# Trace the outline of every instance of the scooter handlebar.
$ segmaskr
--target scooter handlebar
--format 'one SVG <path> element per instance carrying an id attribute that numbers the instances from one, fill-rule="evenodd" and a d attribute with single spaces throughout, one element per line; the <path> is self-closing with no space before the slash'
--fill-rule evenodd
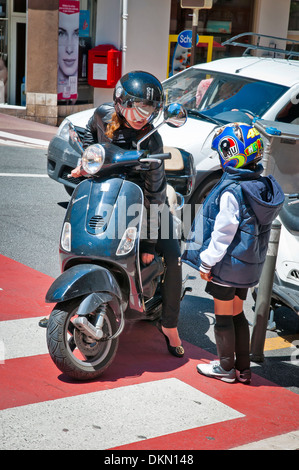
<path id="1" fill-rule="evenodd" d="M 171 159 L 171 154 L 169 151 L 168 153 L 164 153 L 151 155 L 147 157 L 139 159 L 139 162 L 143 163 L 160 162 L 163 160 Z"/>
<path id="2" fill-rule="evenodd" d="M 156 158 L 162 160 L 171 159 L 171 154 L 169 151 L 168 153 L 154 154 L 154 155 L 150 157 L 152 158 Z"/>

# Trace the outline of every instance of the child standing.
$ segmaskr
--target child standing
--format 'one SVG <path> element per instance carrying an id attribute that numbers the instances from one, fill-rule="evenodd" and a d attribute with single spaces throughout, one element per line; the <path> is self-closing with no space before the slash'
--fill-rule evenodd
<path id="1" fill-rule="evenodd" d="M 221 166 L 224 171 L 223 176 L 204 202 L 203 209 L 197 215 L 192 228 L 192 238 L 188 242 L 182 260 L 199 271 L 202 279 L 207 281 L 206 292 L 213 296 L 215 319 L 214 333 L 219 359 L 208 364 L 197 364 L 198 373 L 232 383 L 237 379 L 244 383 L 250 383 L 251 379 L 249 345 L 249 326 L 243 310 L 243 304 L 249 287 L 253 287 L 258 283 L 266 256 L 272 221 L 275 219 L 284 201 L 284 193 L 274 178 L 270 175 L 266 177 L 261 176 L 263 169 L 262 165 L 257 163 L 262 159 L 263 145 L 261 137 L 255 128 L 245 124 L 233 123 L 219 129 L 213 139 L 212 148 L 218 152 Z"/>

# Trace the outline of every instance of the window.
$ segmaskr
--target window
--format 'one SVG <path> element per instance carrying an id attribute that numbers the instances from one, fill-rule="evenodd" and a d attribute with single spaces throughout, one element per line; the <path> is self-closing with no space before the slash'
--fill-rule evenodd
<path id="1" fill-rule="evenodd" d="M 299 124 L 299 103 L 290 101 L 278 114 L 276 118 L 276 121 L 282 122 L 290 124 Z"/>
<path id="2" fill-rule="evenodd" d="M 78 85 L 78 97 L 77 104 L 92 103 L 93 101 L 93 88 L 88 85 L 87 80 L 87 69 L 88 65 L 87 61 L 88 57 L 88 50 L 95 46 L 96 14 L 96 4 L 95 0 L 80 0 L 80 20 L 79 43 Z M 84 25 L 88 26 L 86 29 Z"/>
<path id="3" fill-rule="evenodd" d="M 262 81 L 256 81 L 223 73 L 215 73 L 208 70 L 190 68 L 181 74 L 172 77 L 164 83 L 164 90 L 167 101 L 167 103 L 178 102 L 185 106 L 189 114 L 196 118 L 196 116 L 210 120 L 214 118 L 221 122 L 230 122 L 232 118 L 231 111 L 241 111 L 246 114 L 249 113 L 253 116 L 262 116 L 285 92 L 287 88 L 283 86 Z"/>
<path id="4" fill-rule="evenodd" d="M 214 37 L 213 56 L 213 60 L 221 58 L 225 56 L 241 56 L 244 50 L 237 47 L 221 46 L 221 43 L 233 36 L 248 31 L 252 31 L 252 23 L 254 4 L 253 0 L 218 0 L 214 1 L 212 9 L 199 10 L 198 35 L 211 35 Z M 180 0 L 171 0 L 171 7 L 170 35 L 178 34 L 183 31 L 192 29 L 192 9 L 184 9 L 180 8 Z M 195 63 L 201 63 L 206 62 L 207 50 L 207 45 L 197 46 Z"/>
<path id="5" fill-rule="evenodd" d="M 299 0 L 293 0 L 291 1 L 290 12 L 289 23 L 288 30 L 291 31 L 297 31 L 299 34 Z"/>
<path id="6" fill-rule="evenodd" d="M 59 13 L 59 39 L 58 70 L 58 104 L 85 104 L 93 102 L 93 88 L 89 85 L 87 80 L 88 70 L 88 51 L 95 46 L 96 14 L 96 0 L 81 0 L 75 3 L 76 9 L 79 7 L 79 18 L 74 19 L 76 29 L 72 29 L 71 34 L 68 30 L 70 24 L 68 22 L 70 15 L 65 15 L 63 10 L 67 3 L 63 0 L 59 3 L 61 10 L 61 19 Z M 68 48 L 69 40 L 72 46 Z M 68 59 L 72 58 L 73 62 Z"/>
<path id="7" fill-rule="evenodd" d="M 26 13 L 26 0 L 13 0 L 13 12 L 16 13 Z"/>

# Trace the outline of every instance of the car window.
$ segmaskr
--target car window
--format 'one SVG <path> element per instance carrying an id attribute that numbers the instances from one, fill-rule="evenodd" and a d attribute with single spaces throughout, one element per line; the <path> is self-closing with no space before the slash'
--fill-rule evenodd
<path id="1" fill-rule="evenodd" d="M 296 124 L 299 125 L 299 103 L 289 101 L 285 107 L 278 113 L 275 120 L 281 122 L 292 124 Z"/>
<path id="2" fill-rule="evenodd" d="M 176 101 L 184 105 L 189 112 L 198 111 L 201 116 L 214 117 L 225 122 L 230 122 L 232 118 L 231 111 L 244 111 L 254 116 L 263 116 L 268 109 L 285 93 L 288 88 L 284 86 L 262 81 L 253 80 L 228 74 L 211 72 L 200 69 L 191 68 L 175 76 L 166 81 L 163 85 L 167 103 Z"/>

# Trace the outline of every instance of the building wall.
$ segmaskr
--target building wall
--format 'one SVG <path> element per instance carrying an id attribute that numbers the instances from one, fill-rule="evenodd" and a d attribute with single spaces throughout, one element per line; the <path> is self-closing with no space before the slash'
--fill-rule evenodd
<path id="1" fill-rule="evenodd" d="M 137 68 L 148 71 L 156 75 L 158 79 L 163 80 L 167 78 L 167 68 L 168 46 L 171 0 L 129 0 L 127 50 L 126 71 L 132 70 Z"/>
<path id="2" fill-rule="evenodd" d="M 145 70 L 157 76 L 160 80 L 164 80 L 167 76 L 168 39 L 169 35 L 170 9 L 170 0 L 128 0 L 127 19 L 127 34 L 124 41 L 123 36 L 122 0 L 98 0 L 96 45 L 109 43 L 121 50 L 125 44 L 126 46 L 123 73 L 136 69 Z M 111 101 L 113 90 L 95 88 L 94 97 L 94 104 L 96 106 L 103 102 Z"/>
<path id="3" fill-rule="evenodd" d="M 160 80 L 164 80 L 167 76 L 168 49 L 171 0 L 97 0 L 97 17 L 95 45 L 109 43 L 122 50 L 124 55 L 123 72 L 139 69 L 147 70 L 157 76 Z M 28 0 L 27 25 L 27 49 L 26 84 L 27 118 L 50 124 L 59 124 L 64 116 L 99 104 L 106 101 L 111 101 L 113 90 L 94 88 L 94 103 L 87 105 L 57 106 L 57 72 L 58 12 L 59 0 Z M 253 31 L 263 34 L 282 37 L 287 37 L 290 7 L 291 0 L 255 0 Z M 123 19 L 123 6 L 127 2 L 127 17 Z M 122 26 L 126 25 L 126 36 Z M 277 47 L 285 46 L 278 42 Z"/>
<path id="4" fill-rule="evenodd" d="M 291 0 L 281 0 L 277 1 L 269 0 L 256 0 L 254 20 L 254 31 L 261 34 L 284 38 L 288 38 L 288 28 L 290 9 Z M 285 41 L 276 41 L 277 47 L 281 47 L 285 48 Z M 260 44 L 268 45 L 270 41 L 264 39 Z"/>
<path id="5" fill-rule="evenodd" d="M 57 119 L 57 67 L 52 65 L 57 63 L 57 45 L 58 37 L 57 33 L 58 21 L 58 12 L 59 0 L 47 0 L 47 2 L 41 2 L 38 0 L 28 0 L 27 33 L 27 63 L 26 86 L 26 97 L 27 117 L 38 120 L 44 123 L 56 125 Z"/>

